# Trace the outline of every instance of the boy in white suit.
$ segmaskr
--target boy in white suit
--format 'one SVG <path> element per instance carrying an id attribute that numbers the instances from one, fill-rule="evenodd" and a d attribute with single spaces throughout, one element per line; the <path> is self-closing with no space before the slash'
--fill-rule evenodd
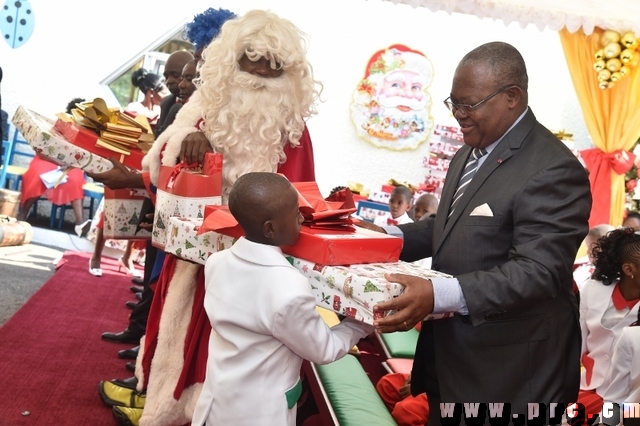
<path id="1" fill-rule="evenodd" d="M 293 244 L 297 241 L 303 219 L 298 207 L 298 193 L 285 177 L 272 173 L 256 172 L 243 175 L 234 183 L 229 196 L 229 209 L 246 234 L 231 249 L 212 254 L 205 265 L 205 308 L 213 328 L 210 338 L 206 378 L 196 406 L 192 424 L 248 426 L 263 425 L 296 425 L 296 403 L 301 391 L 299 374 L 303 358 L 319 364 L 330 363 L 342 357 L 362 338 L 373 332 L 373 327 L 347 318 L 334 328 L 328 327 L 317 312 L 308 280 L 289 264 L 279 246 Z"/>

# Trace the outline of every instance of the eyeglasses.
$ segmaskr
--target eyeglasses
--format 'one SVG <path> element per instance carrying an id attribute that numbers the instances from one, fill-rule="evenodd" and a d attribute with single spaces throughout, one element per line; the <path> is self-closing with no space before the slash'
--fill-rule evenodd
<path id="1" fill-rule="evenodd" d="M 514 84 L 510 84 L 501 88 L 497 91 L 473 105 L 465 104 L 458 104 L 451 101 L 450 97 L 443 101 L 445 105 L 454 115 L 456 111 L 461 111 L 464 115 L 468 115 L 472 114 L 474 110 L 481 106 L 483 104 L 499 94 L 505 90 L 514 87 L 520 87 Z"/>

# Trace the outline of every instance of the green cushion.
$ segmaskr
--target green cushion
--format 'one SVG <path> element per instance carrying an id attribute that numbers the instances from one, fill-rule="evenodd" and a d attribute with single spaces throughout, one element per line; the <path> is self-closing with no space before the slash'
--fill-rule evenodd
<path id="1" fill-rule="evenodd" d="M 415 328 L 411 328 L 409 331 L 403 332 L 384 333 L 380 335 L 392 358 L 414 358 L 419 333 Z"/>
<path id="2" fill-rule="evenodd" d="M 316 365 L 318 375 L 328 397 L 331 405 L 341 426 L 355 426 L 370 425 L 383 426 L 388 425 L 393 426 L 397 425 L 360 363 L 353 355 L 347 355 L 343 358 L 328 365 Z"/>

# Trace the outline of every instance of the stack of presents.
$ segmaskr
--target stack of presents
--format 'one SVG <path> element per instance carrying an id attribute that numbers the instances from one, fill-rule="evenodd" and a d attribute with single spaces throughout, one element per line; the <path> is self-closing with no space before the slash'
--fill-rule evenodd
<path id="1" fill-rule="evenodd" d="M 289 262 L 308 278 L 318 306 L 348 317 L 371 324 L 376 319 L 373 310 L 375 304 L 395 298 L 404 292 L 402 285 L 385 280 L 384 273 L 399 273 L 431 278 L 445 275 L 413 264 L 399 261 L 403 239 L 353 226 L 351 214 L 357 212 L 350 189 L 332 195 L 330 202 L 323 199 L 315 182 L 294 183 L 300 195 L 300 207 L 305 219 L 299 239 L 295 245 L 282 248 Z M 188 261 L 204 264 L 210 254 L 231 247 L 243 233 L 225 206 L 221 206 L 223 160 L 220 154 L 209 153 L 202 168 L 194 169 L 180 164 L 175 167 L 162 166 L 156 198 L 153 232 L 142 230 L 137 226 L 148 199 L 145 191 L 119 190 L 105 190 L 105 237 L 119 239 L 151 239 L 153 245 Z M 122 163 L 135 170 L 141 170 L 141 160 L 154 137 L 147 126 L 105 106 L 102 100 L 96 99 L 78 107 L 72 116 L 59 115 L 57 122 L 20 106 L 12 121 L 35 150 L 71 166 L 98 173 L 112 168 L 109 157 L 118 156 Z"/>
<path id="2" fill-rule="evenodd" d="M 389 212 L 388 203 L 394 188 L 400 184 L 409 187 L 414 195 L 413 200 L 414 204 L 422 194 L 431 194 L 440 199 L 441 194 L 450 161 L 464 143 L 462 134 L 459 127 L 437 124 L 429 140 L 429 153 L 423 158 L 422 166 L 425 170 L 424 180 L 418 185 L 412 185 L 406 182 L 399 182 L 393 179 L 376 189 L 366 190 L 361 183 L 349 182 L 349 188 L 356 194 L 355 198 L 358 203 L 357 215 L 367 221 L 374 222 L 377 217 L 381 216 L 385 219 L 391 217 Z"/>

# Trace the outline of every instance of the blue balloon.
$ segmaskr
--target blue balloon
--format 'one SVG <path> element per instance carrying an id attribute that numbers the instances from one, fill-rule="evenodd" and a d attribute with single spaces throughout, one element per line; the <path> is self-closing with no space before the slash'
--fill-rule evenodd
<path id="1" fill-rule="evenodd" d="M 0 12 L 0 30 L 2 37 L 7 43 L 11 47 L 15 49 L 21 46 L 29 39 L 33 32 L 34 26 L 34 14 L 29 0 L 6 0 L 6 1 Z"/>

